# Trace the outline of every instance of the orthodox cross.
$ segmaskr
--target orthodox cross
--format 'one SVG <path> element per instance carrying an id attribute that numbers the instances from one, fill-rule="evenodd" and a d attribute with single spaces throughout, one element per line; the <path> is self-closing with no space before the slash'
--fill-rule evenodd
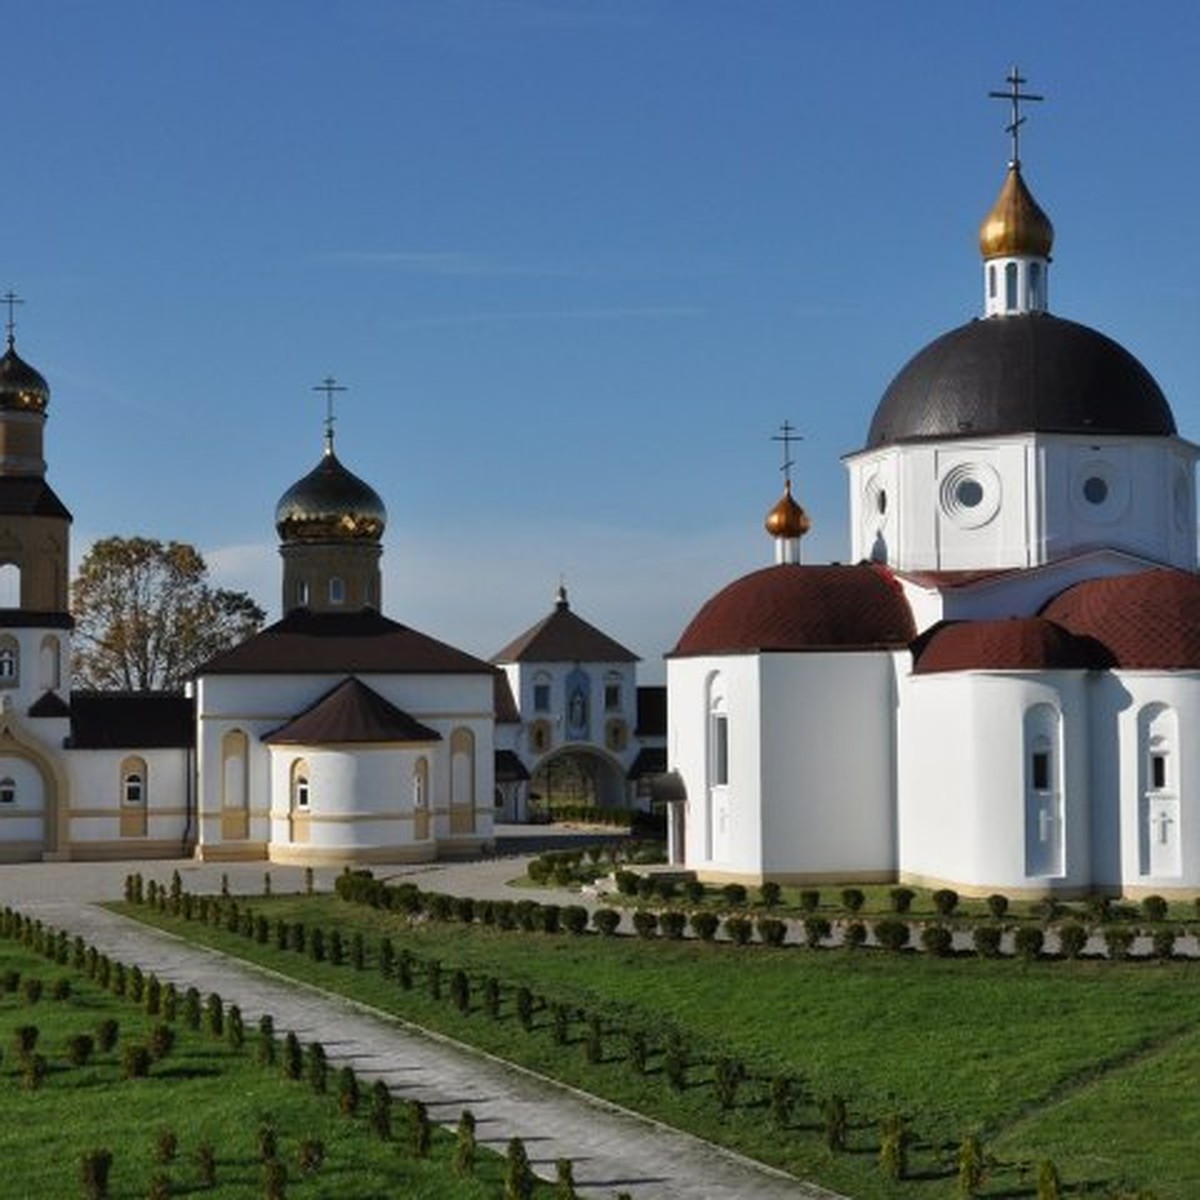
<path id="1" fill-rule="evenodd" d="M 790 471 L 795 462 L 790 455 L 791 442 L 804 440 L 786 418 L 780 427 L 780 433 L 771 437 L 771 440 L 783 443 L 783 461 L 781 469 L 785 476 L 785 482 L 790 485 Z"/>
<path id="2" fill-rule="evenodd" d="M 992 91 L 988 93 L 989 97 L 1009 101 L 1011 108 L 1011 122 L 1006 128 L 1012 139 L 1011 164 L 1016 167 L 1020 166 L 1019 147 L 1020 126 L 1027 120 L 1020 112 L 1020 103 L 1025 102 L 1040 102 L 1044 100 L 1044 96 L 1021 91 L 1021 85 L 1028 81 L 1019 73 L 1019 68 L 1014 65 L 1006 79 L 1009 86 L 1009 91 Z"/>
<path id="3" fill-rule="evenodd" d="M 15 340 L 15 307 L 24 303 L 23 299 L 19 298 L 11 288 L 0 298 L 0 301 L 8 307 L 7 330 L 8 349 L 14 348 Z"/>
<path id="4" fill-rule="evenodd" d="M 346 387 L 337 383 L 334 377 L 328 376 L 319 384 L 314 386 L 312 390 L 326 393 L 325 437 L 326 447 L 331 450 L 333 446 L 335 417 L 334 412 L 334 394 L 347 391 Z"/>

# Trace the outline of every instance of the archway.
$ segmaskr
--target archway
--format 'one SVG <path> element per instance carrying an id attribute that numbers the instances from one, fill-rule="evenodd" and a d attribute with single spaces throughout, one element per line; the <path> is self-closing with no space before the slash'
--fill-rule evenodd
<path id="1" fill-rule="evenodd" d="M 564 808 L 601 808 L 622 807 L 627 804 L 627 787 L 625 774 L 618 763 L 598 751 L 570 747 L 542 760 L 535 769 L 529 787 L 530 806 L 547 813 Z"/>

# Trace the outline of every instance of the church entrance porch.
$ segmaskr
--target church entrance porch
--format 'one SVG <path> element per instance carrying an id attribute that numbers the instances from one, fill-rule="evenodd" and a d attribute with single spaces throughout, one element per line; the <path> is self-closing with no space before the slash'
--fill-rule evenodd
<path id="1" fill-rule="evenodd" d="M 626 802 L 626 778 L 619 765 L 604 755 L 593 750 L 567 749 L 543 760 L 534 771 L 529 789 L 531 815 L 544 814 L 552 817 L 557 810 L 622 807 Z"/>

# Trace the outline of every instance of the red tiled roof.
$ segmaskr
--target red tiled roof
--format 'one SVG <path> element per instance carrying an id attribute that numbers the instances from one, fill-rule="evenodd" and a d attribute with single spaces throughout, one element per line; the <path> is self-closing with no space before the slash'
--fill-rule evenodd
<path id="1" fill-rule="evenodd" d="M 1119 668 L 1154 670 L 1200 669 L 1200 575 L 1171 568 L 1157 568 L 1132 574 L 1084 581 L 1068 588 L 1046 604 L 1040 614 L 1076 634 L 1095 638 L 1108 648 Z"/>
<path id="2" fill-rule="evenodd" d="M 281 727 L 261 738 L 267 744 L 329 745 L 352 743 L 403 743 L 440 741 L 441 734 L 424 725 L 355 678 L 348 678 L 326 693 L 307 709 Z"/>
<path id="3" fill-rule="evenodd" d="M 213 658 L 197 670 L 196 676 L 220 674 L 358 674 L 381 673 L 410 674 L 492 674 L 494 669 L 482 660 L 391 620 L 369 608 L 351 613 L 316 613 L 299 608 L 231 650 Z"/>
<path id="4" fill-rule="evenodd" d="M 671 655 L 682 656 L 778 651 L 848 650 L 908 646 L 916 632 L 910 608 L 894 576 L 884 567 L 866 563 L 852 566 L 782 564 L 765 568 L 738 579 L 713 596 L 686 627 Z"/>
<path id="5" fill-rule="evenodd" d="M 576 662 L 614 663 L 638 661 L 638 656 L 571 611 L 563 591 L 554 610 L 547 616 L 512 641 L 491 658 L 492 663 L 539 662 L 549 663 Z"/>
<path id="6" fill-rule="evenodd" d="M 1112 656 L 1103 645 L 1091 638 L 1077 636 L 1052 621 L 1038 617 L 945 623 L 934 627 L 914 647 L 914 671 L 918 674 L 972 670 L 1041 670 L 1105 668 L 1112 665 Z"/>

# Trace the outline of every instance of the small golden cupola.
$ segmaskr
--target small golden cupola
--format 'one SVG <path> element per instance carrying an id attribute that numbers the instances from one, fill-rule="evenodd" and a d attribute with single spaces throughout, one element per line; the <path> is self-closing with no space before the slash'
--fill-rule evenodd
<path id="1" fill-rule="evenodd" d="M 275 520 L 283 563 L 283 612 L 304 607 L 316 612 L 347 611 L 381 607 L 380 574 L 381 542 L 387 519 L 384 504 L 374 489 L 343 466 L 334 452 L 332 399 L 334 392 L 346 390 L 328 378 L 316 390 L 326 391 L 328 410 L 325 423 L 324 453 L 318 465 L 283 494 L 276 507 Z"/>
<path id="2" fill-rule="evenodd" d="M 1007 101 L 1011 106 L 1011 119 L 1007 129 L 1012 141 L 1011 157 L 1005 179 L 996 202 L 981 224 L 979 234 L 980 251 L 984 262 L 985 288 L 985 314 L 990 317 L 1045 312 L 1048 308 L 1048 273 L 1054 237 L 1053 225 L 1033 196 L 1022 175 L 1019 148 L 1020 129 L 1026 119 L 1019 110 L 1022 103 L 1041 101 L 1043 97 L 1022 91 L 1020 86 L 1026 82 L 1015 66 L 1007 78 L 1008 90 L 988 93 L 991 97 Z"/>
<path id="3" fill-rule="evenodd" d="M 784 421 L 779 435 L 774 435 L 773 439 L 784 444 L 784 459 L 783 470 L 785 477 L 784 493 L 766 515 L 764 525 L 767 533 L 775 540 L 775 563 L 780 564 L 796 564 L 800 562 L 800 541 L 811 529 L 811 521 L 804 509 L 793 497 L 790 471 L 793 464 L 789 453 L 791 441 L 798 440 L 799 436 L 789 421 Z"/>

